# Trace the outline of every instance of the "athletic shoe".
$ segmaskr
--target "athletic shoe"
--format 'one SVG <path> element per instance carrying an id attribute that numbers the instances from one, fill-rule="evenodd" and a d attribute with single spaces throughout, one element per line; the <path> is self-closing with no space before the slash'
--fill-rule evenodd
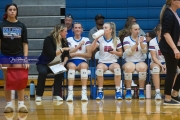
<path id="1" fill-rule="evenodd" d="M 133 99 L 132 98 L 131 90 L 126 90 L 126 92 L 125 99 L 129 100 Z"/>
<path id="2" fill-rule="evenodd" d="M 42 97 L 41 96 L 37 96 L 36 98 L 36 102 L 41 102 L 42 101 Z"/>
<path id="3" fill-rule="evenodd" d="M 140 88 L 139 93 L 139 99 L 143 100 L 144 98 L 145 100 L 144 90 L 141 90 Z"/>
<path id="4" fill-rule="evenodd" d="M 72 102 L 73 100 L 73 91 L 71 90 L 68 91 L 68 96 L 66 100 L 68 102 Z"/>
<path id="5" fill-rule="evenodd" d="M 98 96 L 97 94 L 96 100 L 100 100 L 104 99 L 104 93 L 102 92 L 98 92 Z"/>
<path id="6" fill-rule="evenodd" d="M 161 94 L 160 92 L 156 92 L 155 96 L 155 100 L 161 100 L 162 99 Z"/>
<path id="7" fill-rule="evenodd" d="M 53 96 L 53 101 L 63 101 L 63 99 L 59 96 Z"/>
<path id="8" fill-rule="evenodd" d="M 171 98 L 175 101 L 180 102 L 180 97 L 178 96 L 175 97 L 171 96 Z"/>
<path id="9" fill-rule="evenodd" d="M 87 91 L 85 90 L 84 89 L 81 93 L 81 97 L 82 95 L 81 100 L 84 101 L 88 101 L 87 95 Z"/>
<path id="10" fill-rule="evenodd" d="M 23 104 L 18 106 L 18 111 L 22 113 L 28 113 L 27 107 Z"/>
<path id="11" fill-rule="evenodd" d="M 115 99 L 118 100 L 122 100 L 122 96 L 121 92 L 116 92 L 115 95 Z"/>
<path id="12" fill-rule="evenodd" d="M 178 105 L 179 107 L 180 103 L 172 99 L 170 100 L 172 101 L 166 101 L 165 99 L 163 105 L 166 105 L 169 106 L 167 105 L 174 106 Z"/>

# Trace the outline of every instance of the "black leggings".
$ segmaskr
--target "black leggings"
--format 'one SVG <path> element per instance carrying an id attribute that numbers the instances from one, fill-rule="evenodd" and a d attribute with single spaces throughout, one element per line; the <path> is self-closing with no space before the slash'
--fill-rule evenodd
<path id="1" fill-rule="evenodd" d="M 39 64 L 37 66 L 37 71 L 39 72 L 38 77 L 37 86 L 36 95 L 38 96 L 42 96 L 44 92 L 44 88 L 46 79 L 48 73 L 52 73 L 52 71 L 50 69 L 47 65 Z M 62 82 L 64 77 L 62 72 L 61 74 L 59 74 L 55 75 L 54 82 L 54 91 L 53 96 L 60 96 L 60 93 L 62 89 Z"/>
<path id="2" fill-rule="evenodd" d="M 179 91 L 180 87 L 180 74 L 178 75 L 174 84 L 174 87 L 173 84 L 176 73 L 177 67 L 178 65 L 180 68 L 180 60 L 175 58 L 174 54 L 166 53 L 167 52 L 162 52 L 163 56 L 164 54 L 166 65 L 167 71 L 166 75 L 165 82 L 164 94 L 167 95 L 171 95 L 171 92 L 172 88 L 177 91 Z"/>

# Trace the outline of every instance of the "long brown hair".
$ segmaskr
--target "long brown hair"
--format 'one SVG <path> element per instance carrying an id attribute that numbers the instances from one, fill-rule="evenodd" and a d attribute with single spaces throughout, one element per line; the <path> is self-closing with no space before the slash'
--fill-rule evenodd
<path id="1" fill-rule="evenodd" d="M 166 4 L 164 4 L 161 10 L 160 15 L 160 24 L 162 24 L 162 18 L 164 14 L 165 10 L 168 6 L 172 6 L 171 5 L 172 0 L 166 0 Z"/>
<path id="2" fill-rule="evenodd" d="M 57 24 L 51 32 L 50 35 L 52 35 L 55 41 L 56 46 L 61 47 L 62 47 L 61 41 L 62 37 L 61 38 L 60 32 L 64 30 L 64 28 L 65 28 L 67 27 L 63 24 Z"/>

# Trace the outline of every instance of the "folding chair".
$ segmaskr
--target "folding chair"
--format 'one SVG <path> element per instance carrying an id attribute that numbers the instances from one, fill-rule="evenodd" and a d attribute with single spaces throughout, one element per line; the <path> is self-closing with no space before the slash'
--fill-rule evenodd
<path id="1" fill-rule="evenodd" d="M 92 96 L 92 99 L 96 99 L 97 95 L 97 89 L 96 80 L 97 82 L 96 78 L 97 80 L 96 73 L 96 66 L 97 66 L 96 62 L 99 58 L 99 51 L 97 51 L 95 55 L 95 59 L 94 62 L 95 60 L 94 65 L 95 66 L 94 69 L 95 67 L 94 74 L 95 74 L 94 77 L 94 83 L 92 87 L 90 88 L 92 88 L 91 91 L 92 95 L 91 93 Z M 114 77 L 114 73 L 109 70 L 107 70 L 105 71 L 103 76 L 106 77 Z M 118 63 L 120 63 L 120 61 L 118 58 Z M 121 75 L 122 73 L 122 68 L 121 70 Z M 121 67 L 121 64 L 120 65 Z M 123 90 L 123 87 L 122 88 Z"/>

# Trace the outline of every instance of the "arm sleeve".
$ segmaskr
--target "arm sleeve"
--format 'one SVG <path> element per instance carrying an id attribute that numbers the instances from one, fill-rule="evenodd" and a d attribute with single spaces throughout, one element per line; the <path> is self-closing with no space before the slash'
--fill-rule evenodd
<path id="1" fill-rule="evenodd" d="M 24 43 L 28 43 L 27 34 L 27 29 L 25 25 L 23 23 L 22 33 L 21 38 L 22 36 L 22 42 Z"/>
<path id="2" fill-rule="evenodd" d="M 122 44 L 121 44 L 120 40 L 117 40 L 117 49 L 118 49 L 122 48 Z"/>
<path id="3" fill-rule="evenodd" d="M 51 41 L 54 41 L 49 38 L 50 37 L 46 37 L 44 41 L 44 45 L 43 48 L 49 57 L 54 58 L 56 55 L 56 49 L 54 52 L 53 42 Z"/>
<path id="4" fill-rule="evenodd" d="M 166 33 L 171 33 L 173 24 L 173 19 L 174 17 L 172 12 L 172 14 L 169 12 L 165 11 L 162 21 L 162 35 L 164 35 Z"/>
<path id="5" fill-rule="evenodd" d="M 1 28 L 0 26 L 0 38 L 2 41 L 3 37 L 2 26 Z"/>
<path id="6" fill-rule="evenodd" d="M 155 51 L 155 47 L 153 43 L 152 44 L 152 39 L 149 43 L 149 48 L 150 52 L 151 50 Z"/>
<path id="7" fill-rule="evenodd" d="M 127 37 L 125 37 L 123 41 L 123 46 L 130 46 L 130 44 L 128 40 L 127 41 Z"/>
<path id="8" fill-rule="evenodd" d="M 89 39 L 88 38 L 85 44 L 85 46 L 87 46 L 91 45 L 91 43 Z"/>

